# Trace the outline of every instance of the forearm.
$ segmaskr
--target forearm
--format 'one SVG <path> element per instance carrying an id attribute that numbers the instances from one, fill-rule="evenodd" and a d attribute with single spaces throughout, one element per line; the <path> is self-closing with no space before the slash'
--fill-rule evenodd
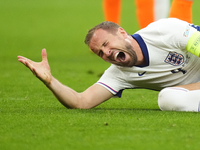
<path id="1" fill-rule="evenodd" d="M 52 77 L 51 81 L 48 85 L 47 83 L 46 85 L 52 92 L 55 96 L 60 102 L 61 103 L 66 107 L 69 108 L 81 108 L 81 95 L 82 94 L 78 93 L 72 89 L 64 85 L 56 79 L 53 77 Z"/>
<path id="2" fill-rule="evenodd" d="M 50 83 L 45 85 L 52 91 L 55 96 L 62 104 L 68 108 L 72 108 L 87 109 L 92 108 L 98 105 L 107 100 L 113 96 L 113 94 L 107 90 L 107 89 L 100 85 L 96 84 L 95 84 L 91 86 L 81 93 L 79 93 L 68 87 L 59 82 L 58 80 L 53 77 L 52 77 Z"/>
<path id="3" fill-rule="evenodd" d="M 92 108 L 96 106 L 106 100 L 113 96 L 112 95 L 106 88 L 105 88 L 99 85 L 93 85 L 81 93 L 79 93 L 61 83 L 51 75 L 50 68 L 49 64 L 48 63 L 46 49 L 42 49 L 42 61 L 40 62 L 35 62 L 29 59 L 22 56 L 18 56 L 18 61 L 22 63 L 31 70 L 32 73 L 39 79 L 52 91 L 55 96 L 62 104 L 68 108 L 76 108 L 87 109 Z"/>

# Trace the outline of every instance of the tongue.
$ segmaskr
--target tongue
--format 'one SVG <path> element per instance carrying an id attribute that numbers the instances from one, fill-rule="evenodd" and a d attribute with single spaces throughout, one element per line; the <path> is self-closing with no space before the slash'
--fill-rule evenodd
<path id="1" fill-rule="evenodd" d="M 119 52 L 118 56 L 117 57 L 119 60 L 124 61 L 125 59 L 125 54 L 123 52 Z"/>

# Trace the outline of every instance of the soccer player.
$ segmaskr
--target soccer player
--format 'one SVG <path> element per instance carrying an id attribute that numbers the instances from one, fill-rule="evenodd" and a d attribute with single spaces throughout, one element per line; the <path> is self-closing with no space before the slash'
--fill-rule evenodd
<path id="1" fill-rule="evenodd" d="M 200 108 L 199 104 L 200 90 L 200 58 L 200 27 L 178 19 L 172 18 L 162 19 L 152 23 L 148 26 L 132 35 L 128 34 L 123 28 L 116 24 L 111 22 L 103 22 L 90 30 L 86 36 L 85 42 L 93 52 L 107 62 L 111 63 L 111 65 L 104 73 L 97 83 L 94 84 L 84 91 L 79 93 L 67 86 L 60 83 L 57 79 L 53 77 L 50 71 L 50 67 L 48 63 L 46 50 L 42 49 L 42 62 L 35 62 L 22 56 L 18 56 L 18 60 L 30 69 L 53 93 L 60 102 L 68 108 L 78 108 L 85 109 L 92 108 L 98 105 L 114 96 L 121 96 L 123 89 L 145 88 L 155 90 L 161 90 L 158 97 L 158 104 L 161 110 L 186 111 L 193 111 L 198 112 Z"/>
<path id="2" fill-rule="evenodd" d="M 136 13 L 138 21 L 140 28 L 142 28 L 146 27 L 149 23 L 153 22 L 162 18 L 167 18 L 170 6 L 170 0 L 135 0 L 136 8 Z M 105 18 L 106 21 L 110 21 L 115 23 L 120 24 L 120 21 L 122 0 L 103 0 L 103 11 Z"/>
<path id="3" fill-rule="evenodd" d="M 145 27 L 152 22 L 156 21 L 162 18 L 173 17 L 192 23 L 192 14 L 191 16 L 192 10 L 191 12 L 192 6 L 192 1 L 194 0 L 173 0 L 172 4 L 171 9 L 170 8 L 170 0 L 135 0 L 136 8 L 136 14 L 140 28 L 144 28 Z M 106 21 L 110 21 L 115 23 L 120 24 L 121 9 L 122 1 L 123 0 L 103 0 L 103 11 L 105 18 Z M 169 8 L 170 10 L 170 14 L 169 13 Z"/>
<path id="4" fill-rule="evenodd" d="M 188 21 L 186 22 L 192 23 L 192 8 L 193 0 L 173 0 L 169 14 L 169 17 L 172 17 L 177 18 L 181 20 Z"/>

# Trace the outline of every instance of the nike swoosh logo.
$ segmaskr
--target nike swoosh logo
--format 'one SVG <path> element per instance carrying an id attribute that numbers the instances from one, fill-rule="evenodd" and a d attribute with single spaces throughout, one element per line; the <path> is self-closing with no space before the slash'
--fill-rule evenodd
<path id="1" fill-rule="evenodd" d="M 143 76 L 146 72 L 146 71 L 142 73 L 138 73 L 139 76 Z"/>

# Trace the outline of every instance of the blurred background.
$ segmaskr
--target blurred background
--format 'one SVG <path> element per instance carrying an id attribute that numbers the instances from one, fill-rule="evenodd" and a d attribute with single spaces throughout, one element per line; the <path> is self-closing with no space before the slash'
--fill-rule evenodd
<path id="1" fill-rule="evenodd" d="M 50 65 L 52 70 L 52 74 L 62 82 L 79 91 L 83 90 L 87 87 L 96 82 L 105 69 L 110 65 L 103 61 L 90 52 L 88 48 L 84 43 L 84 39 L 87 32 L 90 28 L 104 20 L 102 9 L 102 0 L 89 0 L 85 1 L 81 0 L 33 0 L 35 1 L 27 0 L 7 0 L 5 1 L 0 1 L 0 52 L 1 50 L 0 57 L 0 99 L 10 99 L 11 97 L 14 99 L 23 95 L 23 92 L 16 92 L 21 90 L 26 91 L 35 87 L 40 87 L 40 84 L 24 66 L 17 61 L 17 56 L 21 55 L 36 61 L 41 61 L 41 50 L 46 47 Z M 133 0 L 123 1 L 122 25 L 128 32 L 133 33 L 138 29 L 138 26 L 135 17 L 135 9 Z M 42 86 L 41 90 L 45 90 Z"/>
<path id="2" fill-rule="evenodd" d="M 104 19 L 102 8 L 102 0 L 89 0 L 85 1 L 81 0 L 17 0 L 2 0 L 0 3 L 0 69 L 0 100 L 4 99 L 14 99 L 22 97 L 28 93 L 31 94 L 34 88 L 39 91 L 44 91 L 48 90 L 41 85 L 24 66 L 17 61 L 17 56 L 20 55 L 27 57 L 35 61 L 41 61 L 41 51 L 43 48 L 47 48 L 48 57 L 52 72 L 53 75 L 63 83 L 79 91 L 82 91 L 89 86 L 97 81 L 105 69 L 111 65 L 103 61 L 90 52 L 88 48 L 84 43 L 84 39 L 87 31 L 95 25 L 105 20 Z M 138 30 L 139 28 L 136 18 L 135 9 L 135 5 L 133 0 L 123 0 L 122 8 L 121 25 L 128 33 L 132 34 Z M 199 13 L 199 8 L 200 2 L 196 0 L 193 5 L 193 18 L 194 24 L 200 24 Z"/>

